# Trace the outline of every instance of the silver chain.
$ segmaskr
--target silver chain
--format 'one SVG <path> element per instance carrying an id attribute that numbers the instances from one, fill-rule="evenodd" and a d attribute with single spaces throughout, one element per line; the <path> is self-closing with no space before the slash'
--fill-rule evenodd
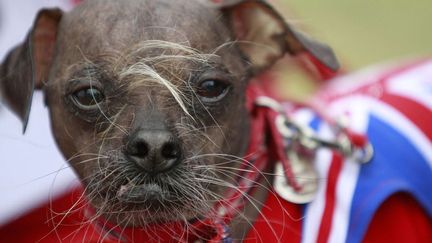
<path id="1" fill-rule="evenodd" d="M 334 140 L 328 140 L 321 138 L 309 127 L 294 121 L 287 116 L 281 104 L 274 99 L 264 96 L 260 96 L 255 101 L 257 105 L 269 108 L 279 113 L 276 119 L 275 124 L 278 130 L 282 136 L 293 144 L 298 144 L 308 151 L 315 151 L 319 148 L 328 148 L 336 150 L 343 154 L 346 158 L 351 158 L 356 161 L 362 163 L 368 163 L 372 158 L 374 153 L 372 145 L 369 142 L 364 148 L 356 148 L 352 143 L 348 137 L 342 130 L 342 124 L 340 124 L 333 130 L 338 131 Z"/>

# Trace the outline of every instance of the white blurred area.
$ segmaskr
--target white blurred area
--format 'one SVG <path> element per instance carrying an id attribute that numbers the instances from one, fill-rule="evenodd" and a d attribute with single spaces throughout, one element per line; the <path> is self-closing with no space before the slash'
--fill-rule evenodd
<path id="1" fill-rule="evenodd" d="M 51 134 L 47 109 L 43 106 L 43 92 L 37 91 L 34 95 L 29 122 L 26 133 L 22 135 L 22 125 L 17 117 L 0 104 L 0 226 L 38 206 L 49 201 L 50 199 L 71 188 L 78 182 L 74 174 L 68 167 L 58 150 Z M 0 0 L 0 59 L 2 63 L 10 49 L 22 41 L 31 27 L 38 10 L 45 7 L 60 7 L 65 10 L 71 9 L 72 5 L 72 0 Z"/>

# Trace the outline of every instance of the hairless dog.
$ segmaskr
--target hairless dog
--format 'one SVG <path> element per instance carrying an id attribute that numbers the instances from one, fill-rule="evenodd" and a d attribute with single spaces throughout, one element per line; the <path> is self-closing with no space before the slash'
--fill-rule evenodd
<path id="1" fill-rule="evenodd" d="M 66 14 L 57 9 L 43 10 L 39 13 L 26 40 L 10 53 L 0 69 L 0 90 L 7 105 L 23 122 L 25 131 L 31 105 L 32 92 L 36 89 L 42 89 L 50 112 L 54 137 L 65 158 L 82 181 L 86 198 L 95 212 L 93 218 L 102 217 L 111 224 L 123 228 L 139 228 L 179 221 L 187 225 L 193 225 L 212 214 L 216 205 L 222 202 L 237 210 L 237 206 L 227 203 L 226 192 L 232 189 L 241 191 L 237 175 L 253 170 L 258 164 L 243 166 L 249 152 L 255 126 L 250 118 L 251 107 L 246 91 L 256 77 L 287 53 L 300 58 L 306 58 L 327 74 L 338 70 L 338 63 L 330 48 L 293 29 L 267 2 L 258 0 L 206 1 L 194 0 L 87 0 Z M 255 189 L 240 196 L 244 204 L 227 224 L 215 230 L 231 229 L 230 239 L 243 239 L 260 213 L 260 208 L 272 190 L 274 167 L 268 164 L 259 170 L 261 176 L 252 182 Z M 280 111 L 271 101 L 260 99 L 262 106 Z M 296 170 L 284 163 L 286 174 Z M 296 179 L 287 181 L 297 191 Z M 337 145 L 343 154 L 347 155 L 345 147 Z"/>

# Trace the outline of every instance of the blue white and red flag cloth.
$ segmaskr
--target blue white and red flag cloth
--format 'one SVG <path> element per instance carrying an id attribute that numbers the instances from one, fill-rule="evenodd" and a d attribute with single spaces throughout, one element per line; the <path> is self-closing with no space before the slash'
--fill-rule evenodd
<path id="1" fill-rule="evenodd" d="M 331 82 L 318 96 L 326 105 L 326 112 L 333 117 L 344 115 L 349 118 L 348 124 L 352 130 L 367 135 L 374 149 L 374 156 L 368 164 L 361 164 L 349 159 L 336 159 L 328 149 L 319 150 L 315 165 L 322 179 L 316 199 L 311 203 L 305 206 L 302 242 L 362 242 L 375 215 L 386 200 L 399 193 L 411 196 L 419 203 L 429 218 L 429 227 L 432 220 L 432 60 L 428 59 L 384 68 L 380 68 L 340 78 Z M 302 110 L 297 115 L 307 122 L 323 136 L 332 136 L 329 127 L 310 111 Z M 402 220 L 390 215 L 388 220 Z M 385 234 L 394 234 L 394 232 L 381 232 Z M 432 239 L 423 239 L 426 243 Z"/>
<path id="2" fill-rule="evenodd" d="M 379 66 L 357 73 L 339 77 L 325 85 L 315 98 L 327 115 L 334 117 L 345 117 L 350 130 L 367 136 L 374 149 L 373 159 L 365 164 L 341 156 L 336 152 L 327 148 L 322 148 L 318 150 L 314 163 L 320 181 L 317 194 L 314 200 L 308 204 L 300 205 L 287 202 L 275 193 L 270 193 L 260 215 L 249 233 L 247 242 L 291 242 L 295 243 L 334 242 L 432 242 L 432 58 L 386 66 Z M 293 113 L 294 120 L 301 124 L 307 124 L 316 131 L 320 137 L 331 140 L 334 136 L 333 130 L 314 110 L 307 108 L 300 108 Z M 287 113 L 292 113 L 292 104 L 286 103 Z"/>

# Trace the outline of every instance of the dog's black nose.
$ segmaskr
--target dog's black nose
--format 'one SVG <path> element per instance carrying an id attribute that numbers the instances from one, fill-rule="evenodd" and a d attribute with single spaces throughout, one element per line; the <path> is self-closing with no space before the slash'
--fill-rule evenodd
<path id="1" fill-rule="evenodd" d="M 177 165 L 181 158 L 181 149 L 178 141 L 174 139 L 171 133 L 165 130 L 141 130 L 133 134 L 126 147 L 125 154 L 133 161 L 147 172 L 152 173 L 158 173 L 167 171 Z"/>

